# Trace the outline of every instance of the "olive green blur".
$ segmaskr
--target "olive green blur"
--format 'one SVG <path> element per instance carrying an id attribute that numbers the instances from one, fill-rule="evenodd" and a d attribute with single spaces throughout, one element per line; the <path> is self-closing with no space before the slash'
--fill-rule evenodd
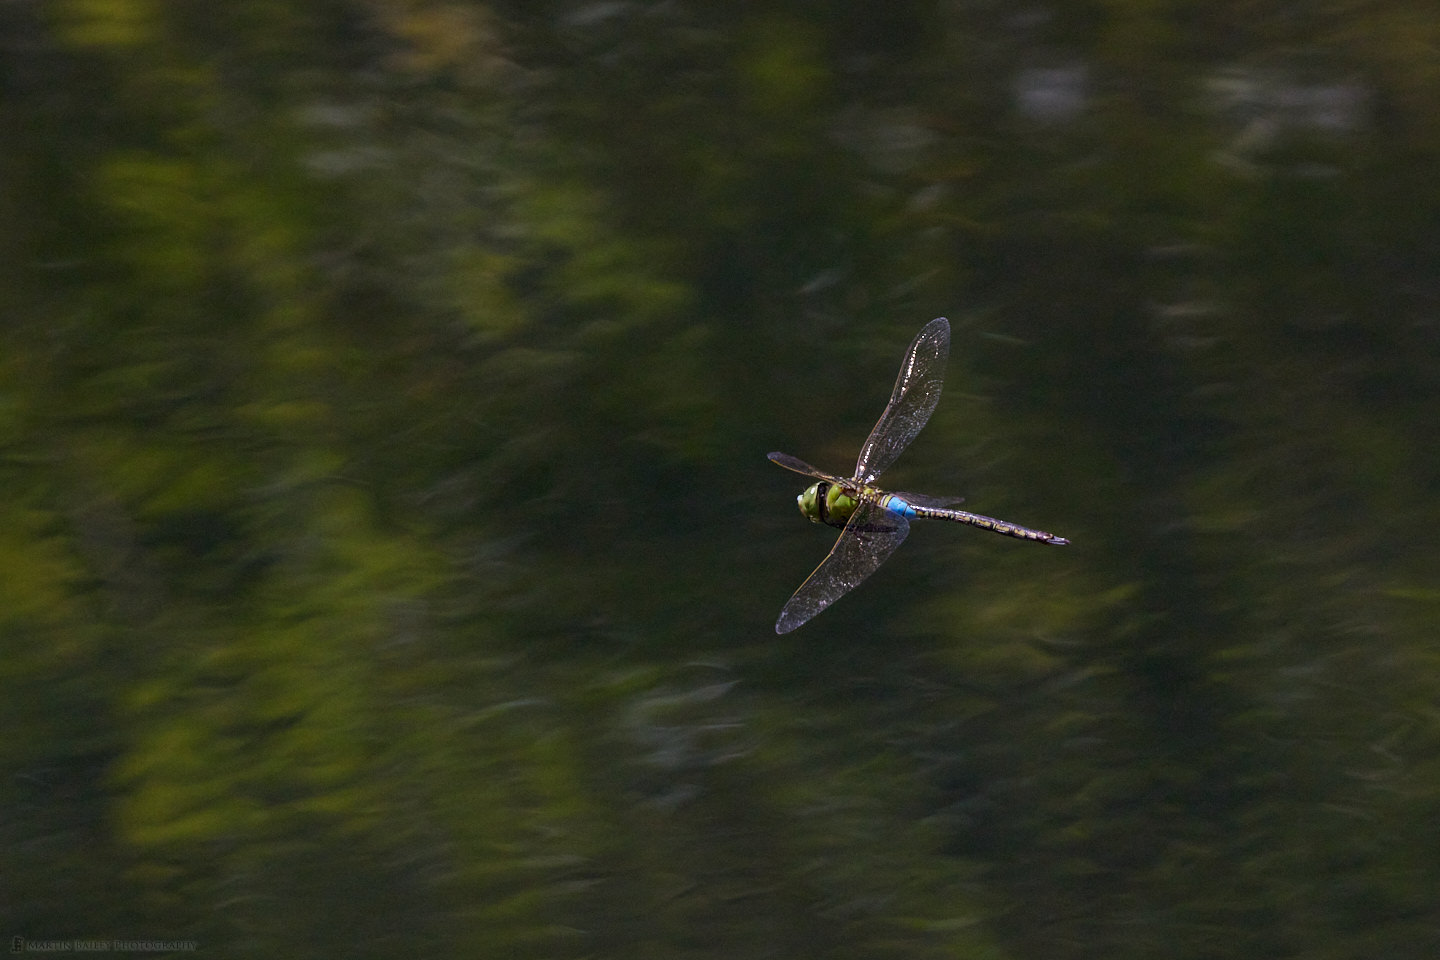
<path id="1" fill-rule="evenodd" d="M 799 3 L 398 0 L 16 0 L 0 5 L 0 812 L 0 932 L 9 937 L 194 939 L 201 957 L 1104 960 L 1440 957 L 1440 7 L 1420 0 Z M 765 460 L 780 448 L 847 476 L 916 329 L 943 314 L 953 327 L 943 404 L 884 482 L 1065 533 L 1065 551 L 929 523 L 860 591 L 795 634 L 775 637 L 775 612 L 835 539 L 795 517 L 796 478 Z"/>

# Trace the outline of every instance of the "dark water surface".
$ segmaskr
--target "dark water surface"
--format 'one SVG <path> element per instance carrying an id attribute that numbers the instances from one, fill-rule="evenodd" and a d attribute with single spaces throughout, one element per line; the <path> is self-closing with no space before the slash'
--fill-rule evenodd
<path id="1" fill-rule="evenodd" d="M 191 941 L 210 956 L 605 958 L 1426 958 L 1440 956 L 1440 271 L 1440 13 L 1423 3 L 847 4 L 29 0 L 0 8 L 0 662 L 4 674 L 0 931 L 7 938 Z M 794 634 L 775 637 L 775 614 L 834 539 L 794 510 L 802 480 L 765 461 L 776 448 L 845 473 L 888 395 L 904 344 L 939 314 L 954 326 L 944 399 L 885 482 L 1069 537 L 1063 550 L 927 523 L 863 586 Z"/>

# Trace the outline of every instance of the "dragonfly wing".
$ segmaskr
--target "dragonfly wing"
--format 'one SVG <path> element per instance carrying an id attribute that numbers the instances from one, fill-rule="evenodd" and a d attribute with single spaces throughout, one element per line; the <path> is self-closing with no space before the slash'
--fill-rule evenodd
<path id="1" fill-rule="evenodd" d="M 857 461 L 855 479 L 870 484 L 886 469 L 922 429 L 938 404 L 949 347 L 950 327 L 944 317 L 929 322 L 918 334 L 906 352 L 889 402 L 863 446 Z"/>
<path id="2" fill-rule="evenodd" d="M 896 496 L 917 507 L 934 508 L 942 509 L 952 507 L 964 501 L 965 497 L 938 497 L 899 491 L 890 491 Z"/>
<path id="3" fill-rule="evenodd" d="M 885 510 L 869 499 L 858 507 L 827 556 L 785 604 L 776 623 L 776 633 L 783 634 L 792 631 L 805 623 L 864 580 L 894 552 L 907 536 L 910 525 L 905 518 Z"/>
<path id="4" fill-rule="evenodd" d="M 787 469 L 800 474 L 836 483 L 844 483 L 845 481 L 819 470 L 811 465 L 797 458 L 781 452 L 771 452 L 768 456 L 769 460 Z"/>

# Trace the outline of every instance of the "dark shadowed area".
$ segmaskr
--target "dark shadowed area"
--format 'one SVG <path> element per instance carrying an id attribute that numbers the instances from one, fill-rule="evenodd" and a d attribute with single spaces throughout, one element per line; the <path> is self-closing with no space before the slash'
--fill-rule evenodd
<path id="1" fill-rule="evenodd" d="M 1427 0 L 798 3 L 401 0 L 9 0 L 0 19 L 0 936 L 191 941 L 204 956 L 960 960 L 1435 960 L 1440 939 L 1440 10 Z M 776 637 L 776 614 L 836 537 L 795 510 L 805 480 L 766 461 L 773 449 L 848 475 L 915 332 L 942 314 L 953 328 L 939 409 L 883 480 L 1069 538 L 1062 549 L 926 521 L 872 578 L 794 633 Z"/>

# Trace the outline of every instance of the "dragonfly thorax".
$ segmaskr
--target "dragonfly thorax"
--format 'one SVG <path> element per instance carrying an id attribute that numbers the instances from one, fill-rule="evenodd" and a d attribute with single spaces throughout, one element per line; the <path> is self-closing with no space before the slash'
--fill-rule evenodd
<path id="1" fill-rule="evenodd" d="M 822 481 L 811 485 L 796 497 L 801 514 L 813 522 L 823 523 L 843 529 L 856 508 L 857 502 L 846 489 L 838 485 Z"/>

